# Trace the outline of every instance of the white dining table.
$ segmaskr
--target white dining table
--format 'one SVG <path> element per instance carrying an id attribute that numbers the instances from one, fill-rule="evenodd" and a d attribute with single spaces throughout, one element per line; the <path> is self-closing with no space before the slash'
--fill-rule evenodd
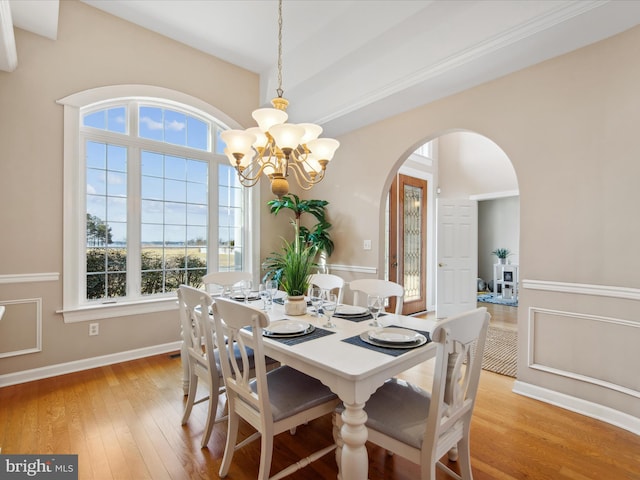
<path id="1" fill-rule="evenodd" d="M 435 344 L 431 342 L 419 347 L 405 350 L 397 356 L 343 341 L 372 329 L 371 320 L 355 321 L 334 317 L 335 328 L 328 329 L 323 327 L 327 317 L 316 317 L 310 314 L 292 317 L 285 315 L 283 306 L 274 303 L 273 308 L 268 312 L 271 320 L 292 319 L 301 320 L 334 333 L 293 345 L 288 345 L 276 339 L 264 337 L 265 354 L 283 363 L 319 380 L 330 388 L 345 404 L 341 434 L 344 445 L 342 449 L 338 478 L 344 480 L 366 480 L 368 476 L 368 456 L 365 444 L 367 437 L 365 404 L 371 395 L 388 379 L 435 356 L 436 349 Z M 435 326 L 434 321 L 387 313 L 378 319 L 383 326 L 395 326 L 415 330 L 432 332 Z M 260 308 L 263 302 L 251 302 L 253 306 Z"/>

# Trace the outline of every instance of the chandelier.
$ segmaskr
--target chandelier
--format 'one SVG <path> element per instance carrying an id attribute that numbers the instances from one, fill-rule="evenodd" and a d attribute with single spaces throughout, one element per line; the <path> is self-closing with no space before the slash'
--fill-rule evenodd
<path id="1" fill-rule="evenodd" d="M 300 187 L 305 190 L 309 190 L 324 178 L 326 167 L 339 146 L 339 141 L 329 138 L 318 138 L 323 128 L 313 123 L 303 123 L 299 124 L 287 123 L 288 116 L 286 109 L 289 103 L 283 96 L 282 81 L 282 0 L 279 0 L 278 17 L 278 82 L 277 97 L 271 101 L 273 108 L 261 108 L 253 111 L 252 116 L 259 126 L 241 130 L 228 130 L 221 132 L 221 138 L 226 144 L 224 151 L 231 164 L 236 169 L 241 185 L 248 187 L 256 185 L 264 173 L 269 178 L 272 192 L 280 198 L 289 192 L 289 183 L 287 179 L 291 173 Z"/>

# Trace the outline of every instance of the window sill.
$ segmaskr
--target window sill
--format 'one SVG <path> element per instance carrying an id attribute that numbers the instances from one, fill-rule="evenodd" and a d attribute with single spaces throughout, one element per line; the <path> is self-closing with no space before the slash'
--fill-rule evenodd
<path id="1" fill-rule="evenodd" d="M 175 296 L 158 299 L 146 300 L 133 302 L 90 305 L 60 310 L 56 313 L 61 313 L 64 319 L 64 323 L 74 323 L 135 315 L 168 311 L 177 309 L 177 300 Z"/>

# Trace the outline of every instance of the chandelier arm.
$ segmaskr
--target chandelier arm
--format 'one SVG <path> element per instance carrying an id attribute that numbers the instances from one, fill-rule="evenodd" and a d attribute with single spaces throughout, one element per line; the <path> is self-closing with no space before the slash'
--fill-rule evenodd
<path id="1" fill-rule="evenodd" d="M 255 185 L 260 179 L 264 171 L 267 166 L 271 166 L 273 169 L 273 164 L 270 162 L 266 162 L 261 164 L 256 174 L 252 174 L 260 163 L 256 160 L 253 160 L 249 165 L 243 169 L 236 168 L 237 174 L 240 179 L 247 182 L 251 182 L 251 186 Z"/>
<path id="2" fill-rule="evenodd" d="M 311 176 L 307 176 L 305 171 L 298 164 L 289 162 L 289 171 L 293 173 L 295 178 L 298 185 L 305 190 L 309 190 L 312 186 L 320 182 L 324 177 L 324 171 L 322 171 L 312 178 Z M 305 185 L 306 183 L 308 186 L 307 188 Z"/>

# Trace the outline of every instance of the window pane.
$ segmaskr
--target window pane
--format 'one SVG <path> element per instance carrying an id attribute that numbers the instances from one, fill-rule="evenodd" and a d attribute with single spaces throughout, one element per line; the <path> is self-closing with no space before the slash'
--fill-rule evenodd
<path id="1" fill-rule="evenodd" d="M 186 146 L 186 115 L 181 113 L 169 110 L 164 110 L 164 116 L 165 142 L 177 145 Z"/>
<path id="2" fill-rule="evenodd" d="M 163 140 L 163 126 L 162 109 L 155 107 L 147 107 L 141 106 L 139 110 L 139 136 L 143 138 L 161 141 Z"/>
<path id="3" fill-rule="evenodd" d="M 202 161 L 192 160 L 187 160 L 187 180 L 194 183 L 199 183 L 205 185 L 208 183 L 208 168 L 206 163 Z"/>
<path id="4" fill-rule="evenodd" d="M 83 125 L 104 130 L 106 127 L 106 113 L 103 109 L 99 111 L 84 115 L 83 120 Z"/>
<path id="5" fill-rule="evenodd" d="M 163 177 L 164 168 L 163 159 L 163 155 L 158 153 L 146 151 L 141 151 L 141 174 L 143 175 L 159 177 Z"/>
<path id="6" fill-rule="evenodd" d="M 186 159 L 172 156 L 165 156 L 165 165 L 164 176 L 168 178 L 180 180 L 186 180 L 186 171 L 187 163 Z"/>
<path id="7" fill-rule="evenodd" d="M 108 195 L 113 196 L 117 196 L 126 197 L 127 193 L 126 174 L 121 173 L 117 172 L 107 171 L 107 191 Z"/>
<path id="8" fill-rule="evenodd" d="M 165 202 L 164 215 L 164 224 L 181 225 L 186 225 L 186 204 L 180 203 Z"/>
<path id="9" fill-rule="evenodd" d="M 164 197 L 166 201 L 182 202 L 186 202 L 187 198 L 187 182 L 181 181 L 166 179 L 164 183 L 164 189 L 165 193 Z"/>
<path id="10" fill-rule="evenodd" d="M 187 146 L 204 151 L 208 151 L 209 149 L 208 145 L 210 136 L 208 124 L 192 117 L 187 117 Z"/>
<path id="11" fill-rule="evenodd" d="M 152 223 L 159 224 L 163 224 L 164 218 L 164 203 L 160 201 L 146 200 L 142 200 L 141 205 L 141 219 L 143 224 L 148 224 Z M 158 240 L 162 240 L 160 236 Z"/>
<path id="12" fill-rule="evenodd" d="M 89 141 L 86 144 L 86 166 L 90 168 L 105 169 L 106 167 L 106 146 L 104 143 L 100 143 Z"/>
<path id="13" fill-rule="evenodd" d="M 126 133 L 126 111 L 125 107 L 118 107 L 116 108 L 112 108 L 107 111 L 107 129 L 110 131 L 120 133 Z"/>
<path id="14" fill-rule="evenodd" d="M 107 197 L 107 220 L 109 223 L 114 222 L 127 222 L 127 207 L 125 198 L 119 198 Z"/>
<path id="15" fill-rule="evenodd" d="M 106 195 L 106 171 L 97 169 L 89 168 L 86 173 L 87 186 L 86 187 L 87 194 Z"/>
<path id="16" fill-rule="evenodd" d="M 204 205 L 199 205 L 187 204 L 187 225 L 195 225 L 206 226 L 208 218 L 208 208 Z"/>
<path id="17" fill-rule="evenodd" d="M 127 148 L 115 145 L 108 145 L 107 152 L 107 168 L 112 171 L 125 172 L 127 171 L 127 158 L 126 160 Z"/>
<path id="18" fill-rule="evenodd" d="M 147 199 L 162 200 L 164 191 L 164 183 L 162 178 L 142 176 L 141 181 L 141 197 Z"/>

